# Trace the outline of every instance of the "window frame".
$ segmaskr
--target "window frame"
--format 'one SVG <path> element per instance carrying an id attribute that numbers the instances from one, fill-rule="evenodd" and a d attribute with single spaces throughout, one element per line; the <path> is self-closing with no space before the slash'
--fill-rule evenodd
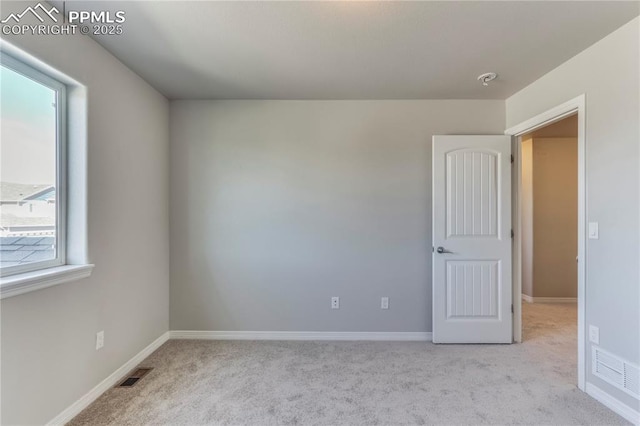
<path id="1" fill-rule="evenodd" d="M 50 260 L 40 261 L 0 268 L 0 277 L 8 277 L 13 275 L 59 267 L 67 264 L 66 252 L 67 234 L 67 116 L 67 86 L 60 81 L 7 54 L 0 50 L 0 65 L 50 89 L 55 91 L 56 113 L 56 252 L 56 257 Z"/>

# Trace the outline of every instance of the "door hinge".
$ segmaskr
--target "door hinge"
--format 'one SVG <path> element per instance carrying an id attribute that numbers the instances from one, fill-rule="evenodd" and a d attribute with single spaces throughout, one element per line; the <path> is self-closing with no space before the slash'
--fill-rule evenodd
<path id="1" fill-rule="evenodd" d="M 510 159 L 510 160 L 513 165 L 514 161 L 514 157 L 513 154 L 511 154 Z"/>
<path id="2" fill-rule="evenodd" d="M 511 306 L 511 313 L 514 313 L 514 307 L 512 303 Z"/>
<path id="3" fill-rule="evenodd" d="M 512 240 L 514 237 L 514 233 L 513 229 L 511 229 L 511 233 L 510 233 Z"/>

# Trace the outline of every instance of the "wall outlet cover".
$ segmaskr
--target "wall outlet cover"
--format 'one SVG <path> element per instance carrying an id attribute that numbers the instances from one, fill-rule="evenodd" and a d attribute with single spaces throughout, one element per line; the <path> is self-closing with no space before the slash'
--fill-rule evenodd
<path id="1" fill-rule="evenodd" d="M 381 300 L 381 309 L 389 309 L 389 297 L 382 297 Z"/>
<path id="2" fill-rule="evenodd" d="M 332 297 L 331 300 L 331 309 L 339 309 L 340 305 L 339 297 Z"/>
<path id="3" fill-rule="evenodd" d="M 96 350 L 98 350 L 104 347 L 104 331 L 101 331 L 96 334 Z"/>

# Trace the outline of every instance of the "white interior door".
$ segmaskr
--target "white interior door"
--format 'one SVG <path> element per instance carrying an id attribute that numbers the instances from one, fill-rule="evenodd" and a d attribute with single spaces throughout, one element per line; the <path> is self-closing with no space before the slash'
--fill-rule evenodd
<path id="1" fill-rule="evenodd" d="M 511 225 L 511 145 L 509 136 L 433 136 L 433 342 L 438 343 L 512 343 Z"/>

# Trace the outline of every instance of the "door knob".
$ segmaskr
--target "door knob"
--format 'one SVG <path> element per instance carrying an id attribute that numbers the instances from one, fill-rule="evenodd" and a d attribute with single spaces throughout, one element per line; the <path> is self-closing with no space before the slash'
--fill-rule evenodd
<path id="1" fill-rule="evenodd" d="M 450 251 L 445 249 L 445 248 L 441 246 L 436 249 L 437 253 L 441 254 L 446 253 L 454 253 Z"/>

